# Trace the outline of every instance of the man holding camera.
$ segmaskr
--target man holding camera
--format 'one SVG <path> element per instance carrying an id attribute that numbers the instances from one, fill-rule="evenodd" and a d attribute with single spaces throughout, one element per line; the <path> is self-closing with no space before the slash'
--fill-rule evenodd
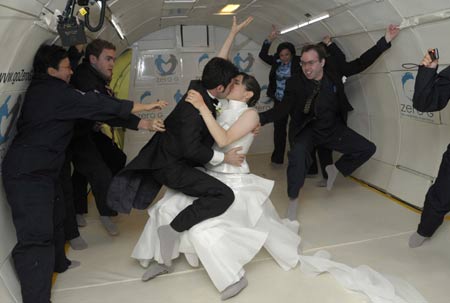
<path id="1" fill-rule="evenodd" d="M 412 234 L 409 240 L 409 246 L 413 248 L 421 246 L 425 240 L 429 239 L 443 222 L 446 213 L 450 212 L 450 191 L 449 187 L 450 181 L 450 145 L 448 145 L 447 150 L 444 152 L 437 177 L 434 183 L 429 189 L 426 195 L 420 223 L 416 232 Z M 416 78 L 415 87 L 415 92 L 413 98 L 413 104 L 414 108 L 422 112 L 430 112 L 442 110 L 448 104 L 450 97 L 450 67 L 445 68 L 437 75 L 438 59 L 437 49 L 430 49 L 424 57 L 419 68 Z"/>

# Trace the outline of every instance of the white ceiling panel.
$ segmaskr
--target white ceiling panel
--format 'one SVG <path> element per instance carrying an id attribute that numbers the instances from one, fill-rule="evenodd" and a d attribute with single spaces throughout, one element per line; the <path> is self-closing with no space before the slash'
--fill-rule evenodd
<path id="1" fill-rule="evenodd" d="M 337 37 L 335 36 L 346 35 L 361 32 L 363 29 L 361 24 L 353 15 L 350 11 L 345 11 L 341 13 L 333 16 L 323 21 L 332 31 L 332 36 Z"/>
<path id="2" fill-rule="evenodd" d="M 387 24 L 401 24 L 402 18 L 396 10 L 390 3 L 389 1 L 371 1 L 364 5 L 359 6 L 352 8 L 352 12 L 359 21 L 364 25 L 366 29 L 370 31 L 385 28 Z M 382 16 L 382 18 L 379 17 Z"/>
<path id="3" fill-rule="evenodd" d="M 422 53 L 416 62 L 420 62 L 423 56 L 428 48 L 438 48 L 440 51 L 440 57 L 439 62 L 442 64 L 450 64 L 450 55 L 449 42 L 448 38 L 450 25 L 450 20 L 446 20 L 438 22 L 422 25 L 414 28 L 418 35 Z"/>
<path id="4" fill-rule="evenodd" d="M 392 4 L 400 13 L 404 17 L 408 17 L 426 14 L 436 12 L 440 11 L 438 10 L 449 9 L 450 7 L 450 1 L 446 0 L 434 0 L 430 1 L 418 0 L 389 0 Z"/>

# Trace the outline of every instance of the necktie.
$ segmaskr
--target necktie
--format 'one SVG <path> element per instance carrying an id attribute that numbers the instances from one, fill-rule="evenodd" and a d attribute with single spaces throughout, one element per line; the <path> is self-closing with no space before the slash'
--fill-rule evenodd
<path id="1" fill-rule="evenodd" d="M 303 109 L 304 114 L 309 114 L 312 106 L 320 91 L 321 83 L 322 82 L 318 81 L 313 80 L 315 85 L 312 93 L 311 94 L 307 99 L 305 103 L 304 110 Z"/>

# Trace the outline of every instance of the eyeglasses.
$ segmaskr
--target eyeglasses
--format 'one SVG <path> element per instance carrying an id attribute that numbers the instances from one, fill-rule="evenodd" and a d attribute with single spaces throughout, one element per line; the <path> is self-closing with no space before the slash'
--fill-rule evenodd
<path id="1" fill-rule="evenodd" d="M 312 60 L 311 61 L 307 61 L 307 62 L 304 61 L 300 61 L 300 66 L 311 66 L 317 63 L 318 62 L 320 61 L 318 60 Z"/>

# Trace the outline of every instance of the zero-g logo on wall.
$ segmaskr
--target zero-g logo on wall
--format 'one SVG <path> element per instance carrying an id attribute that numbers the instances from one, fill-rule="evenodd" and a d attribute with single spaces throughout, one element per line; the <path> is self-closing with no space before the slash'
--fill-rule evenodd
<path id="1" fill-rule="evenodd" d="M 178 61 L 177 57 L 173 54 L 166 55 L 158 54 L 155 58 L 154 62 L 157 74 L 158 74 L 157 79 L 157 84 L 171 84 L 179 82 L 179 77 L 177 74 Z"/>
<path id="2" fill-rule="evenodd" d="M 140 103 L 147 103 L 149 102 L 144 102 L 144 99 L 147 97 L 149 97 L 153 94 L 149 91 L 145 91 L 144 94 L 143 92 L 139 99 L 140 101 Z"/>
<path id="3" fill-rule="evenodd" d="M 402 92 L 400 98 L 400 112 L 401 116 L 415 119 L 426 122 L 439 123 L 439 117 L 435 113 L 431 112 L 426 112 L 426 113 L 418 111 L 413 107 L 412 99 L 414 94 L 415 76 L 412 72 L 405 72 L 400 75 L 401 84 Z"/>
<path id="4" fill-rule="evenodd" d="M 249 53 L 247 53 L 247 57 L 246 58 L 242 58 L 239 52 L 238 52 L 233 59 L 233 63 L 238 67 L 240 72 L 250 73 L 253 66 L 255 60 L 253 54 Z"/>
<path id="5" fill-rule="evenodd" d="M 18 115 L 21 101 L 21 95 L 18 96 L 16 102 L 12 101 L 11 95 L 9 95 L 0 107 L 0 145 L 4 144 L 8 139 L 12 133 L 12 130 L 14 126 L 14 123 Z"/>

